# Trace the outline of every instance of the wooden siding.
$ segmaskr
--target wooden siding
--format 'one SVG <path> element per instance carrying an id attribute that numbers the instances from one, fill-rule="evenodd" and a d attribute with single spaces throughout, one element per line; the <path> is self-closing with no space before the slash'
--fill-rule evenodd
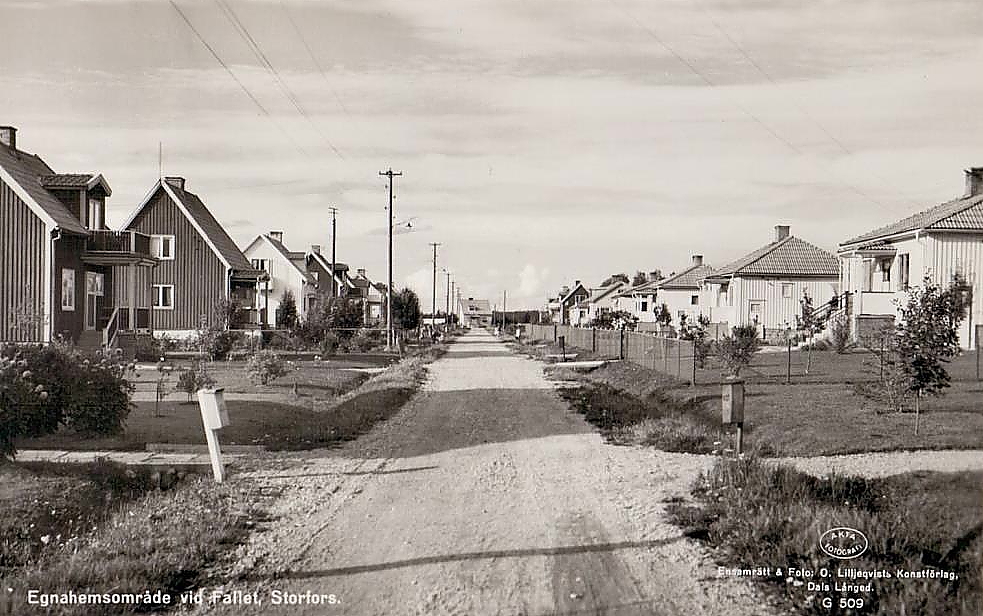
<path id="1" fill-rule="evenodd" d="M 167 194 L 159 189 L 151 200 L 127 228 L 147 234 L 166 234 L 175 236 L 175 260 L 160 260 L 152 272 L 152 285 L 174 285 L 174 300 L 175 306 L 173 310 L 153 309 L 152 323 L 154 330 L 192 330 L 198 328 L 202 315 L 212 322 L 214 305 L 226 296 L 227 279 L 225 266 Z"/>
<path id="2" fill-rule="evenodd" d="M 780 328 L 784 329 L 787 325 L 795 326 L 795 316 L 801 314 L 800 301 L 806 291 L 812 299 L 814 307 L 818 307 L 830 300 L 837 291 L 837 279 L 813 279 L 797 278 L 793 279 L 735 278 L 731 284 L 733 288 L 734 321 L 731 325 L 751 323 L 750 306 L 752 301 L 764 301 L 764 313 L 758 324 L 769 329 Z M 790 297 L 782 297 L 782 283 L 792 284 Z"/>
<path id="3" fill-rule="evenodd" d="M 86 271 L 103 271 L 99 268 L 87 266 L 80 260 L 86 245 L 86 238 L 69 235 L 64 235 L 54 242 L 53 307 L 52 305 L 53 321 L 52 333 L 77 341 L 83 329 L 85 310 L 85 299 Z M 62 269 L 72 269 L 75 275 L 75 295 L 74 310 L 62 310 Z"/>
<path id="4" fill-rule="evenodd" d="M 971 348 L 973 341 L 971 333 L 975 325 L 983 324 L 983 231 L 976 233 L 933 233 L 927 240 L 930 258 L 926 260 L 927 272 L 938 285 L 947 285 L 958 270 L 973 287 L 973 305 L 959 332 L 960 344 L 965 348 Z M 912 280 L 912 285 L 919 284 L 919 280 Z"/>
<path id="5" fill-rule="evenodd" d="M 44 340 L 44 324 L 42 320 L 45 308 L 46 233 L 45 223 L 0 179 L 0 341 L 34 342 Z M 33 324 L 22 319 L 25 314 L 36 315 Z"/>

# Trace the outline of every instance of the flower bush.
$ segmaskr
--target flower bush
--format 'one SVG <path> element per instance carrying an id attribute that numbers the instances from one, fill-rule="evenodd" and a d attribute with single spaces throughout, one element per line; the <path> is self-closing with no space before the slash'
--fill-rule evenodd
<path id="1" fill-rule="evenodd" d="M 282 359 L 273 351 L 269 350 L 264 350 L 258 352 L 251 356 L 246 365 L 246 371 L 251 381 L 263 385 L 267 385 L 278 378 L 285 375 L 288 371 L 286 366 Z"/>
<path id="2" fill-rule="evenodd" d="M 0 457 L 11 457 L 15 451 L 13 443 L 16 438 L 45 435 L 65 428 L 84 434 L 117 434 L 123 430 L 126 418 L 131 408 L 130 397 L 134 389 L 126 374 L 135 371 L 135 364 L 122 362 L 116 355 L 101 353 L 87 355 L 65 346 L 55 345 L 28 347 L 10 345 L 0 349 Z"/>

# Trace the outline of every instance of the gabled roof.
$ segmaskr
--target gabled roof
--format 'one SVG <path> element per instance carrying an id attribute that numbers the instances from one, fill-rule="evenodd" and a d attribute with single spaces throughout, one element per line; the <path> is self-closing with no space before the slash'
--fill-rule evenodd
<path id="1" fill-rule="evenodd" d="M 590 289 L 589 302 L 595 303 L 616 292 L 630 285 L 622 281 L 617 281 L 605 287 L 601 287 Z"/>
<path id="2" fill-rule="evenodd" d="M 224 229 L 214 217 L 197 195 L 165 181 L 159 179 L 143 201 L 128 218 L 123 228 L 127 229 L 162 188 L 189 220 L 220 260 L 235 273 L 242 276 L 260 275 L 264 273 L 252 267 L 249 261 Z"/>
<path id="3" fill-rule="evenodd" d="M 838 260 L 834 255 L 794 236 L 789 236 L 781 240 L 773 242 L 734 261 L 705 277 L 709 279 L 718 279 L 735 276 L 804 276 L 839 277 Z"/>
<path id="4" fill-rule="evenodd" d="M 568 293 L 560 298 L 560 303 L 565 303 L 567 299 L 574 295 L 578 289 L 583 289 L 585 293 L 589 294 L 589 292 L 585 286 L 580 282 L 569 289 Z"/>
<path id="5" fill-rule="evenodd" d="M 940 204 L 894 223 L 874 230 L 841 243 L 841 247 L 918 230 L 933 229 L 983 230 L 983 194 L 960 198 Z"/>
<path id="6" fill-rule="evenodd" d="M 39 182 L 41 186 L 47 189 L 85 189 L 90 190 L 97 186 L 101 186 L 107 197 L 112 195 L 112 191 L 104 177 L 100 174 L 47 174 L 39 177 Z"/>
<path id="7" fill-rule="evenodd" d="M 302 256 L 299 263 L 293 255 L 296 254 L 288 251 L 281 241 L 275 239 L 266 234 L 260 234 L 247 248 L 247 250 L 257 243 L 264 241 L 272 247 L 288 263 L 302 276 L 305 281 L 313 284 L 314 281 L 313 276 L 306 271 L 306 264 Z"/>
<path id="8" fill-rule="evenodd" d="M 492 312 L 490 302 L 489 300 L 479 299 L 465 299 L 463 298 L 460 300 L 462 309 L 465 313 L 472 314 L 479 314 L 490 313 Z"/>
<path id="9" fill-rule="evenodd" d="M 356 286 L 350 277 L 344 274 L 349 269 L 347 264 L 337 262 L 333 265 L 335 270 L 334 275 L 335 281 L 341 286 L 346 286 L 353 289 Z M 331 272 L 332 268 L 331 262 L 327 260 L 325 255 L 313 251 L 304 256 L 309 257 L 317 261 L 326 272 Z M 342 272 L 342 275 L 339 276 L 338 272 Z"/>
<path id="10" fill-rule="evenodd" d="M 686 290 L 699 289 L 702 280 L 713 273 L 713 268 L 709 265 L 693 265 L 679 273 L 655 282 L 651 285 L 653 289 L 664 289 L 671 290 L 675 289 Z"/>
<path id="11" fill-rule="evenodd" d="M 0 176 L 37 215 L 50 225 L 65 232 L 81 235 L 88 235 L 88 231 L 76 217 L 56 197 L 43 187 L 40 181 L 40 177 L 54 174 L 53 170 L 38 156 L 11 148 L 0 142 Z"/>

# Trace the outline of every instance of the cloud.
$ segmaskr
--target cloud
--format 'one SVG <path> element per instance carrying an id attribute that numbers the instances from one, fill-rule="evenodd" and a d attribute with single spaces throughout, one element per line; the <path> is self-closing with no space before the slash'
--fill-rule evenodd
<path id="1" fill-rule="evenodd" d="M 535 296 L 544 290 L 544 283 L 549 274 L 549 270 L 545 268 L 541 269 L 532 264 L 526 264 L 520 272 L 518 276 L 519 282 L 518 292 L 522 297 L 527 298 Z"/>

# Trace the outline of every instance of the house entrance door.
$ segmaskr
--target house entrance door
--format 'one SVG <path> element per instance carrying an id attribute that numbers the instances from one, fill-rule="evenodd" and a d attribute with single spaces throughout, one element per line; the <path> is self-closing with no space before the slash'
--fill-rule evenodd
<path id="1" fill-rule="evenodd" d="M 87 292 L 85 300 L 85 321 L 84 325 L 86 330 L 96 330 L 97 294 Z"/>
<path id="2" fill-rule="evenodd" d="M 97 297 L 103 296 L 104 292 L 104 279 L 103 274 L 94 272 L 86 272 L 86 290 L 84 308 L 84 329 L 89 330 L 96 330 L 98 319 L 97 310 L 98 306 Z"/>

